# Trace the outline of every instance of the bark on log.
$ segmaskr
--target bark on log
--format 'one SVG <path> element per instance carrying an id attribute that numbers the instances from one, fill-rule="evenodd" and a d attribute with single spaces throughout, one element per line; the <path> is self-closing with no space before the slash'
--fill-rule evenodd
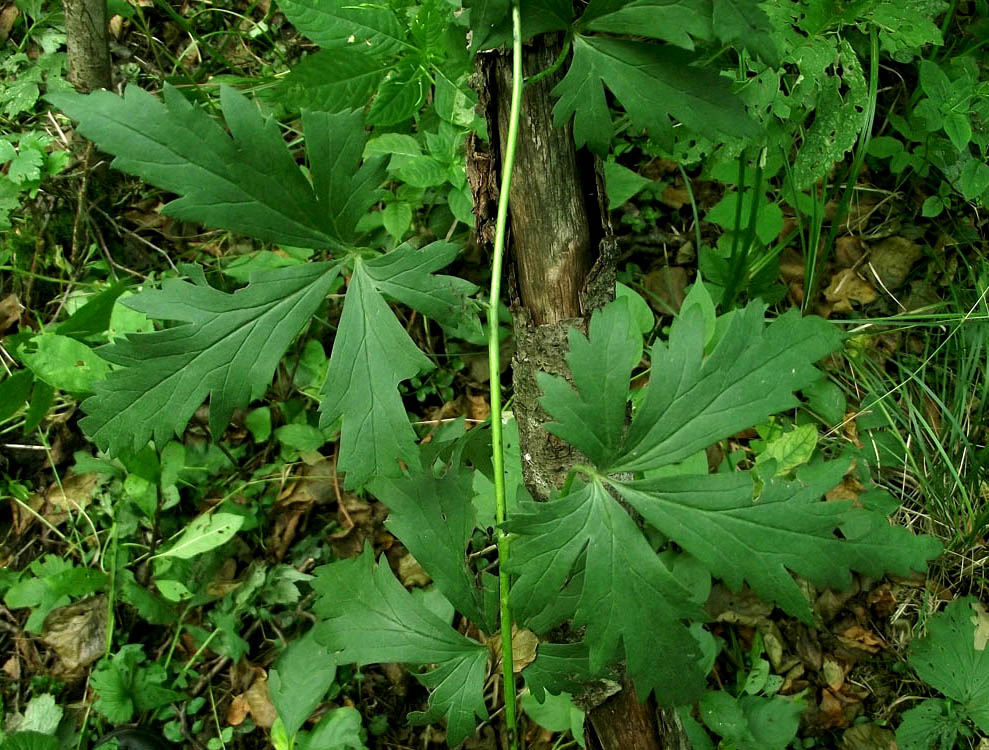
<path id="1" fill-rule="evenodd" d="M 85 93 L 100 89 L 112 89 L 112 79 L 108 37 L 106 0 L 63 0 L 66 33 L 68 78 L 78 91 Z"/>
<path id="2" fill-rule="evenodd" d="M 542 428 L 549 418 L 539 404 L 538 371 L 571 378 L 566 362 L 569 327 L 585 330 L 592 310 L 610 301 L 614 294 L 614 246 L 593 158 L 574 149 L 571 127 L 553 128 L 551 90 L 562 77 L 561 71 L 524 90 L 510 202 L 510 250 L 513 270 L 515 353 L 513 361 L 514 413 L 519 427 L 524 479 L 534 498 L 545 501 L 553 490 L 561 486 L 570 468 L 584 458 L 574 449 Z M 589 710 L 588 719 L 601 750 L 689 750 L 690 745 L 674 710 L 658 709 L 652 700 L 639 704 L 630 680 L 625 678 L 622 691 Z M 495 53 L 482 57 L 476 83 L 488 120 L 493 153 L 468 164 L 476 199 L 481 199 L 479 218 L 493 214 L 488 205 L 493 178 L 477 176 L 501 163 L 510 107 L 511 85 L 510 58 Z M 525 75 L 530 76 L 548 68 L 561 50 L 559 38 L 543 36 L 528 43 L 524 55 Z M 486 237 L 486 227 L 479 226 L 479 236 Z"/>

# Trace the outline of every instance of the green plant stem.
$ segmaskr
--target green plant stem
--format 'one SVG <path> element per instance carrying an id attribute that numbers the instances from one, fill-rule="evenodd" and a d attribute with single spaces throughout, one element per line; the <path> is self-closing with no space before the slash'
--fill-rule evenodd
<path id="1" fill-rule="evenodd" d="M 509 129 L 504 158 L 497 214 L 488 315 L 489 368 L 492 448 L 497 529 L 496 536 L 499 570 L 499 600 L 505 711 L 509 750 L 518 750 L 517 716 L 512 635 L 512 619 L 509 601 L 510 583 L 507 567 L 510 553 L 510 539 L 503 526 L 507 518 L 502 431 L 499 322 L 500 291 L 511 180 L 517 137 L 523 84 L 522 65 L 521 24 L 519 1 L 515 0 L 512 5 L 513 39 L 513 81 Z"/>
<path id="2" fill-rule="evenodd" d="M 735 291 L 738 285 L 735 277 L 736 271 L 739 241 L 741 230 L 741 221 L 743 206 L 743 200 L 745 192 L 746 156 L 745 148 L 738 156 L 737 194 L 732 235 L 732 244 L 729 262 L 729 272 L 727 282 L 721 301 L 722 309 L 727 310 L 735 295 Z"/>
<path id="3" fill-rule="evenodd" d="M 562 67 L 570 51 L 572 36 L 571 32 L 568 32 L 564 40 L 561 51 L 550 67 L 528 78 L 524 84 L 527 87 L 551 75 Z"/>
<path id="4" fill-rule="evenodd" d="M 695 197 L 690 180 L 685 169 L 681 163 L 678 163 L 678 167 L 685 185 L 688 195 L 691 207 L 694 224 L 695 234 L 695 252 L 699 254 L 702 243 L 702 237 L 700 225 L 699 213 Z"/>

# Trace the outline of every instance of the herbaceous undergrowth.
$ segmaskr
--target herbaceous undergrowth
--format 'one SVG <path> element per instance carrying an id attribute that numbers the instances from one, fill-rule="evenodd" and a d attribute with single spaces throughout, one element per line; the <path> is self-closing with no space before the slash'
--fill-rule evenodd
<path id="1" fill-rule="evenodd" d="M 362 219 L 389 195 L 380 188 L 396 164 L 366 148 L 366 127 L 407 122 L 424 104 L 432 84 L 437 109 L 463 93 L 469 63 L 464 46 L 452 42 L 468 23 L 440 2 L 372 4 L 283 0 L 281 6 L 295 26 L 323 47 L 278 89 L 302 110 L 306 165 L 301 169 L 274 122 L 233 89 L 221 88 L 220 103 L 226 128 L 168 86 L 161 101 L 131 86 L 125 96 L 63 94 L 51 97 L 119 167 L 177 194 L 166 213 L 283 246 L 326 252 L 330 260 L 260 271 L 233 294 L 210 286 L 199 267 L 183 267 L 189 281 L 171 280 L 130 297 L 125 304 L 171 326 L 117 340 L 99 352 L 114 367 L 84 403 L 84 429 L 110 455 L 130 454 L 179 434 L 207 398 L 213 434 L 221 433 L 234 410 L 263 395 L 282 356 L 331 291 L 348 281 L 320 401 L 320 427 L 340 429 L 340 465 L 350 489 L 366 488 L 391 508 L 389 525 L 458 611 L 476 625 L 478 638 L 467 637 L 413 598 L 371 551 L 318 570 L 315 639 L 347 662 L 401 662 L 418 666 L 417 677 L 431 692 L 428 707 L 416 720 L 447 718 L 450 744 L 463 740 L 488 713 L 482 696 L 491 653 L 483 638 L 498 629 L 498 579 L 483 567 L 483 555 L 465 555 L 475 540 L 479 519 L 468 498 L 475 471 L 488 470 L 471 433 L 418 447 L 397 387 L 432 366 L 388 307 L 395 300 L 436 321 L 455 337 L 482 341 L 470 282 L 438 274 L 460 251 L 456 243 L 403 244 L 385 255 L 372 248 Z M 716 318 L 712 305 L 688 304 L 649 353 L 650 381 L 629 422 L 630 376 L 643 357 L 641 336 L 622 300 L 594 313 L 587 336 L 571 331 L 569 360 L 574 384 L 545 375 L 540 381 L 552 431 L 587 457 L 558 496 L 545 503 L 526 503 L 504 527 L 511 535 L 511 599 L 521 639 L 539 637 L 534 660 L 516 666 L 534 696 L 572 690 L 625 662 L 642 698 L 652 692 L 665 704 L 682 705 L 700 696 L 715 645 L 703 628 L 703 604 L 713 576 L 737 590 L 744 585 L 808 623 L 812 614 L 793 574 L 821 585 L 846 586 L 853 570 L 872 575 L 921 569 L 937 552 L 937 544 L 888 525 L 889 500 L 880 492 L 865 493 L 858 503 L 821 501 L 849 468 L 848 460 L 816 461 L 792 475 L 769 460 L 745 471 L 688 474 L 677 465 L 714 443 L 797 405 L 796 393 L 822 377 L 814 364 L 841 344 L 831 324 L 791 313 L 769 321 L 759 302 Z M 761 137 L 727 78 L 697 63 L 695 45 L 738 43 L 767 66 L 781 59 L 770 17 L 755 0 L 724 0 L 688 7 L 648 2 L 591 2 L 577 18 L 571 2 L 532 0 L 521 9 L 525 36 L 564 31 L 573 56 L 555 91 L 557 123 L 573 122 L 575 141 L 604 154 L 617 128 L 606 91 L 624 108 L 627 121 L 669 147 L 676 138 L 673 120 L 710 139 Z M 505 41 L 509 2 L 469 2 L 473 51 Z M 406 176 L 438 170 L 437 156 L 401 153 Z M 632 513 L 653 527 L 647 538 Z M 827 151 L 833 161 L 848 144 Z"/>
<path id="2" fill-rule="evenodd" d="M 813 363 L 839 345 L 840 337 L 828 322 L 791 313 L 767 323 L 759 303 L 709 321 L 698 304 L 688 308 L 674 321 L 668 341 L 657 341 L 651 352 L 652 374 L 645 398 L 626 430 L 630 374 L 641 358 L 642 343 L 623 299 L 594 314 L 588 337 L 572 330 L 569 360 L 576 388 L 559 379 L 544 378 L 544 405 L 555 421 L 547 428 L 576 445 L 589 460 L 568 492 L 546 503 L 527 503 L 507 526 L 512 533 L 513 612 L 519 625 L 542 636 L 535 660 L 520 672 L 533 694 L 575 689 L 576 681 L 607 675 L 608 667 L 623 660 L 643 698 L 651 691 L 665 704 L 679 705 L 699 698 L 704 689 L 703 653 L 711 638 L 691 624 L 705 620 L 702 606 L 713 576 L 737 590 L 744 584 L 808 624 L 813 622 L 810 606 L 793 577 L 794 572 L 820 586 L 848 587 L 852 570 L 872 575 L 921 569 L 939 551 L 936 542 L 888 524 L 889 502 L 881 490 L 865 494 L 859 503 L 821 500 L 850 468 L 847 460 L 817 461 L 790 478 L 775 475 L 774 461 L 757 470 L 650 478 L 650 474 L 797 403 L 793 393 L 822 377 Z M 357 663 L 398 661 L 437 666 L 419 677 L 433 692 L 424 721 L 448 714 L 451 744 L 463 740 L 485 708 L 474 699 L 483 677 L 484 644 L 464 637 L 415 602 L 383 562 L 375 565 L 368 549 L 361 557 L 319 569 L 315 588 L 320 592 L 318 638 Z M 424 472 L 372 484 L 373 493 L 391 508 L 390 527 L 459 610 L 489 633 L 495 604 L 492 577 L 480 578 L 463 558 L 473 530 L 474 512 L 463 499 L 471 479 L 457 442 Z M 667 540 L 659 555 L 629 514 L 630 506 Z M 567 621 L 584 628 L 580 642 L 550 642 L 555 627 Z"/>
<path id="3" fill-rule="evenodd" d="M 166 280 L 160 290 L 144 290 L 126 304 L 154 319 L 180 322 L 176 327 L 125 338 L 99 350 L 104 359 L 119 365 L 82 406 L 88 415 L 82 425 L 99 447 L 112 454 L 140 449 L 151 437 L 160 443 L 181 432 L 203 400 L 210 396 L 210 426 L 218 435 L 234 410 L 263 395 L 283 354 L 316 310 L 346 262 L 351 275 L 321 402 L 321 425 L 329 426 L 342 417 L 341 467 L 351 488 L 362 486 L 370 477 L 396 475 L 400 460 L 416 464 L 415 439 L 396 385 L 433 366 L 394 317 L 383 295 L 399 301 L 466 337 L 481 335 L 475 304 L 467 298 L 476 288 L 466 280 L 434 274 L 453 260 L 460 247 L 439 241 L 420 249 L 405 244 L 384 256 L 359 248 L 358 221 L 380 197 L 384 173 L 383 158 L 361 159 L 367 137 L 360 112 L 305 115 L 310 182 L 293 159 L 272 119 L 262 119 L 255 106 L 233 89 L 223 88 L 220 99 L 230 134 L 173 88 L 166 87 L 164 103 L 133 87 L 123 99 L 107 93 L 55 96 L 53 101 L 81 123 L 79 131 L 116 156 L 115 165 L 180 195 L 167 208 L 168 213 L 291 247 L 335 248 L 340 259 L 255 273 L 247 287 L 230 294 L 211 288 L 196 267 L 186 267 L 192 281 Z"/>

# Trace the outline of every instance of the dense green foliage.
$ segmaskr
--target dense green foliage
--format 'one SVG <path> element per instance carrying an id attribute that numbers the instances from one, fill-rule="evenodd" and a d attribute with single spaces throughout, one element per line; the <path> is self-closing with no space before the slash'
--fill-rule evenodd
<path id="1" fill-rule="evenodd" d="M 960 203 L 989 204 L 989 79 L 974 47 L 951 56 L 933 55 L 958 4 L 921 0 L 838 3 L 740 0 L 529 0 L 522 4 L 523 37 L 559 32 L 565 44 L 562 79 L 553 89 L 556 125 L 571 125 L 575 143 L 604 159 L 612 209 L 648 185 L 614 159 L 633 146 L 726 185 L 704 220 L 721 230 L 714 245 L 696 242 L 700 277 L 664 329 L 632 291 L 592 314 L 587 334 L 571 329 L 568 361 L 573 380 L 540 375 L 548 430 L 587 457 L 549 502 L 533 503 L 522 483 L 517 444 L 508 473 L 512 622 L 498 622 L 498 579 L 491 573 L 490 432 L 455 422 L 422 441 L 402 396 L 437 368 L 434 354 L 412 330 L 409 315 L 433 321 L 454 353 L 486 340 L 478 314 L 484 300 L 473 280 L 441 274 L 463 255 L 473 217 L 463 157 L 467 137 L 487 138 L 468 80 L 476 54 L 508 42 L 510 0 L 349 3 L 338 0 L 279 0 L 278 9 L 318 47 L 254 100 L 226 84 L 214 100 L 165 83 L 160 98 L 136 86 L 85 96 L 51 85 L 46 98 L 124 171 L 177 196 L 161 209 L 165 215 L 256 240 L 262 249 L 214 272 L 188 262 L 132 291 L 125 283 L 100 284 L 55 325 L 9 337 L 15 370 L 0 383 L 0 420 L 24 412 L 24 431 L 37 430 L 57 395 L 79 401 L 86 416 L 78 423 L 97 452 L 78 455 L 77 467 L 121 484 L 119 499 L 106 501 L 109 533 L 99 567 L 47 557 L 0 579 L 7 607 L 32 610 L 25 629 L 39 634 L 49 613 L 73 600 L 104 591 L 176 633 L 163 663 L 135 643 L 109 649 L 92 674 L 93 711 L 113 725 L 161 712 L 188 695 L 188 666 L 169 672 L 187 608 L 215 601 L 207 619 L 189 627 L 200 653 L 209 646 L 237 662 L 249 649 L 237 622 L 247 611 L 269 621 L 312 588 L 316 623 L 288 646 L 269 675 L 267 689 L 278 715 L 270 741 L 282 748 L 363 747 L 359 713 L 341 706 L 306 730 L 305 722 L 351 664 L 405 663 L 429 693 L 427 710 L 409 713 L 413 723 L 446 722 L 446 740 L 456 746 L 492 715 L 484 693 L 493 655 L 485 638 L 513 626 L 538 637 L 534 658 L 520 669 L 534 718 L 555 699 L 626 668 L 640 697 L 690 707 L 726 748 L 785 748 L 794 737 L 802 705 L 762 683 L 742 696 L 708 689 L 707 677 L 724 643 L 710 632 L 704 604 L 717 580 L 734 592 L 746 589 L 810 626 L 816 615 L 802 582 L 844 590 L 856 572 L 874 578 L 923 572 L 941 549 L 937 541 L 889 524 L 897 503 L 871 481 L 866 450 L 820 452 L 808 404 L 826 427 L 844 420 L 845 405 L 817 365 L 849 342 L 834 323 L 796 310 L 769 315 L 768 304 L 781 300 L 778 260 L 787 243 L 802 244 L 809 298 L 851 204 L 851 190 L 867 158 L 902 179 L 911 173 L 934 185 L 920 212 L 930 218 Z M 390 509 L 387 527 L 436 585 L 433 600 L 409 592 L 369 539 L 358 555 L 303 573 L 289 564 L 252 565 L 229 592 L 211 591 L 230 546 L 262 529 L 274 502 L 257 486 L 295 460 L 318 466 L 322 447 L 333 442 L 344 489 L 379 499 Z M 901 748 L 951 747 L 972 723 L 985 733 L 985 613 L 959 601 L 911 648 L 910 665 L 948 700 L 932 699 L 904 714 Z M 0 138 L 0 222 L 68 157 L 22 135 Z M 250 442 L 271 446 L 279 458 L 232 490 L 205 491 L 234 458 L 221 439 L 234 418 Z M 876 125 L 878 67 L 896 63 L 914 71 L 919 85 L 904 110 Z M 706 450 L 753 427 L 765 439 L 753 456 L 708 462 Z M 139 561 L 152 571 L 157 592 L 133 573 L 134 552 L 117 543 L 144 528 L 167 534 Z M 44 75 L 31 73 L 0 99 L 7 118 L 34 107 Z M 54 732 L 26 725 L 10 741 L 43 748 Z M 867 488 L 854 499 L 822 499 L 848 476 Z M 184 500 L 207 509 L 189 524 L 164 513 Z M 285 374 L 302 398 L 268 399 L 273 381 Z M 697 747 L 713 746 L 703 727 L 684 713 Z M 575 726 L 566 701 L 547 725 Z M 211 440 L 184 441 L 186 432 L 206 427 Z M 798 409 L 804 416 L 784 433 L 779 424 Z M 289 144 L 281 124 L 302 122 Z M 632 389 L 646 362 L 648 385 Z"/>

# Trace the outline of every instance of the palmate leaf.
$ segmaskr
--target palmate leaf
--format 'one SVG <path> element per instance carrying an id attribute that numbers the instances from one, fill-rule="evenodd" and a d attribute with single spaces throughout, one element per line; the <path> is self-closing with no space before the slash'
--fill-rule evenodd
<path id="1" fill-rule="evenodd" d="M 642 356 L 642 338 L 632 327 L 631 315 L 627 301 L 622 298 L 592 316 L 588 338 L 575 329 L 569 331 L 570 355 L 585 365 L 572 371 L 576 393 L 566 380 L 541 373 L 536 376 L 543 395 L 541 403 L 558 421 L 546 425 L 546 429 L 570 443 L 600 467 L 609 465 L 620 449 L 625 427 L 630 374 Z"/>
<path id="2" fill-rule="evenodd" d="M 363 267 L 380 292 L 416 310 L 437 322 L 452 334 L 462 338 L 479 340 L 483 335 L 475 304 L 466 299 L 478 289 L 474 284 L 459 277 L 434 275 L 435 272 L 449 265 L 459 254 L 460 246 L 449 242 L 436 241 L 418 250 L 408 243 L 386 254 L 366 262 Z"/>
<path id="3" fill-rule="evenodd" d="M 605 0 L 593 0 L 581 16 L 581 22 L 584 27 L 593 31 L 649 37 L 669 42 L 688 50 L 694 50 L 694 39 L 707 40 L 712 39 L 712 9 L 710 3 L 693 0 Z"/>
<path id="4" fill-rule="evenodd" d="M 574 14 L 574 3 L 570 0 L 528 0 L 520 4 L 523 42 L 541 34 L 557 31 L 564 31 L 569 27 Z M 505 3 L 506 11 L 494 27 L 479 28 L 482 38 L 476 44 L 472 44 L 471 51 L 492 49 L 500 45 L 512 43 L 512 27 L 511 14 L 507 12 L 511 3 Z M 472 43 L 476 31 L 473 7 L 469 0 L 464 5 L 471 8 Z M 489 6 L 498 6 L 498 0 L 483 0 Z M 474 1 L 474 6 L 481 4 Z"/>
<path id="5" fill-rule="evenodd" d="M 474 729 L 477 716 L 485 720 L 488 716 L 482 695 L 488 657 L 487 648 L 457 632 L 416 601 L 393 575 L 386 561 L 376 564 L 369 546 L 360 556 L 317 569 L 312 586 L 319 595 L 313 610 L 322 618 L 315 627 L 316 639 L 338 654 L 338 662 L 362 664 L 396 662 L 417 665 L 432 664 L 435 668 L 415 676 L 432 690 L 427 713 L 414 715 L 419 721 L 434 721 L 444 715 L 448 717 L 448 738 L 451 746 L 463 741 Z"/>
<path id="6" fill-rule="evenodd" d="M 587 644 L 583 641 L 575 643 L 555 643 L 543 642 L 539 644 L 536 659 L 521 672 L 528 689 L 539 702 L 544 701 L 546 692 L 558 694 L 562 691 L 575 693 L 581 690 L 581 682 L 588 682 L 596 676 L 589 669 Z"/>
<path id="7" fill-rule="evenodd" d="M 396 13 L 384 3 L 358 2 L 351 0 L 278 0 L 278 6 L 297 30 L 325 49 L 351 48 L 379 56 L 393 55 L 401 50 L 406 35 Z"/>
<path id="8" fill-rule="evenodd" d="M 329 364 L 328 375 L 321 393 L 321 427 L 328 427 L 342 416 L 339 465 L 346 474 L 346 486 L 359 487 L 373 476 L 400 476 L 399 459 L 411 468 L 419 467 L 414 433 L 398 390 L 398 383 L 434 366 L 418 348 L 398 321 L 366 271 L 363 262 L 357 261 L 350 281 Z"/>
<path id="9" fill-rule="evenodd" d="M 798 405 L 793 392 L 821 378 L 814 363 L 836 349 L 842 338 L 836 327 L 819 317 L 801 317 L 797 311 L 789 312 L 765 325 L 763 304 L 753 303 L 719 320 L 724 329 L 709 355 L 704 351 L 705 323 L 700 307 L 691 306 L 672 324 L 668 345 L 658 340 L 651 353 L 652 368 L 646 397 L 633 421 L 620 455 L 606 468 L 609 473 L 639 471 L 680 461 L 720 440 L 763 421 L 772 414 Z M 572 367 L 584 367 L 584 362 L 573 362 Z"/>
<path id="10" fill-rule="evenodd" d="M 464 297 L 476 288 L 468 282 L 450 277 L 433 275 L 431 271 L 448 264 L 456 254 L 456 246 L 438 241 L 418 251 L 408 244 L 374 260 L 356 259 L 330 361 L 327 379 L 322 391 L 321 423 L 325 428 L 342 416 L 340 467 L 346 474 L 346 486 L 359 487 L 372 477 L 400 477 L 400 460 L 413 468 L 420 466 L 414 433 L 397 387 L 400 382 L 433 367 L 395 317 L 382 295 L 386 294 L 460 332 L 474 331 L 477 324 L 476 314 Z"/>
<path id="11" fill-rule="evenodd" d="M 381 195 L 377 189 L 385 176 L 383 159 L 374 159 L 359 167 L 366 136 L 361 112 L 309 113 L 302 120 L 309 139 L 311 186 L 285 144 L 278 126 L 271 118 L 263 119 L 254 104 L 233 89 L 221 87 L 221 104 L 230 135 L 201 109 L 188 102 L 178 90 L 166 84 L 163 102 L 133 85 L 122 98 L 104 91 L 86 95 L 63 93 L 49 96 L 49 100 L 79 122 L 79 132 L 116 157 L 114 166 L 182 196 L 162 209 L 169 215 L 277 243 L 321 249 L 343 246 L 354 239 L 356 222 Z"/>
<path id="12" fill-rule="evenodd" d="M 672 139 L 672 116 L 702 134 L 719 141 L 726 135 L 748 137 L 758 136 L 758 127 L 747 115 L 741 101 L 732 93 L 730 82 L 714 71 L 692 66 L 689 54 L 676 48 L 634 41 L 578 35 L 573 40 L 573 59 L 567 75 L 552 91 L 559 99 L 553 110 L 555 125 L 562 125 L 574 116 L 574 138 L 578 146 L 587 145 L 602 156 L 607 150 L 614 128 L 604 95 L 604 85 L 612 92 L 625 109 L 634 125 L 645 129 L 660 144 Z"/>
<path id="13" fill-rule="evenodd" d="M 87 415 L 80 424 L 101 450 L 113 455 L 140 450 L 151 437 L 161 446 L 181 431 L 206 397 L 210 395 L 210 426 L 214 435 L 220 435 L 235 409 L 264 394 L 283 354 L 327 294 L 339 271 L 339 264 L 314 263 L 257 273 L 249 285 L 231 294 L 211 288 L 203 279 L 197 284 L 172 279 L 164 281 L 160 290 L 145 290 L 127 299 L 125 304 L 157 320 L 179 321 L 183 324 L 153 333 L 131 334 L 97 351 L 105 359 L 121 367 L 94 385 L 94 395 L 82 403 Z"/>
<path id="14" fill-rule="evenodd" d="M 363 107 L 391 67 L 390 62 L 381 60 L 358 49 L 325 49 L 300 60 L 277 85 L 277 99 L 287 105 L 299 110 L 313 110 L 323 112 L 334 112 Z"/>
<path id="15" fill-rule="evenodd" d="M 964 717 L 947 701 L 939 699 L 928 699 L 903 713 L 901 723 L 897 729 L 895 737 L 898 750 L 936 750 L 942 748 L 955 748 L 958 734 L 965 729 Z"/>
<path id="16" fill-rule="evenodd" d="M 701 307 L 691 306 L 672 322 L 668 344 L 658 340 L 651 351 L 652 368 L 646 396 L 628 431 L 624 434 L 628 378 L 640 352 L 639 336 L 632 331 L 623 299 L 592 315 L 589 339 L 572 330 L 569 361 L 577 391 L 562 379 L 543 374 L 538 381 L 544 393 L 541 403 L 555 421 L 546 425 L 548 431 L 567 440 L 593 460 L 600 471 L 612 474 L 653 468 L 680 461 L 718 441 L 797 404 L 793 392 L 821 378 L 813 363 L 836 348 L 841 339 L 836 328 L 822 319 L 787 313 L 765 326 L 764 307 L 756 303 L 721 318 L 722 332 L 710 354 L 704 351 L 705 323 Z"/>
<path id="17" fill-rule="evenodd" d="M 471 52 L 481 49 L 489 36 L 499 23 L 508 15 L 510 7 L 510 0 L 466 0 L 463 5 L 470 11 L 471 42 L 470 47 Z"/>
<path id="18" fill-rule="evenodd" d="M 493 591 L 486 599 L 466 561 L 466 551 L 476 524 L 474 508 L 470 500 L 472 494 L 473 472 L 452 467 L 443 477 L 435 477 L 429 472 L 423 471 L 393 479 L 375 479 L 368 489 L 389 508 L 388 528 L 408 549 L 458 611 L 489 632 L 494 631 L 496 604 Z"/>
<path id="19" fill-rule="evenodd" d="M 939 553 L 939 546 L 933 538 L 915 536 L 903 528 L 891 526 L 882 514 L 854 508 L 849 501 L 820 502 L 824 493 L 839 484 L 848 467 L 847 462 L 834 461 L 799 471 L 796 482 L 773 478 L 756 497 L 750 472 L 671 477 L 612 483 L 620 495 L 651 524 L 704 564 L 710 572 L 737 592 L 744 582 L 765 600 L 775 602 L 788 613 L 811 625 L 813 617 L 808 601 L 790 574 L 795 573 L 818 585 L 847 590 L 852 569 L 877 578 L 887 571 L 905 576 L 922 568 Z M 844 539 L 835 535 L 838 529 L 845 532 Z"/>
<path id="20" fill-rule="evenodd" d="M 766 13 L 762 8 L 758 0 L 713 0 L 712 22 L 715 34 L 724 44 L 740 44 L 758 56 L 772 67 L 777 67 L 779 63 L 779 53 L 772 36 L 772 27 Z"/>
<path id="21" fill-rule="evenodd" d="M 580 556 L 585 553 L 584 579 L 573 623 L 586 626 L 590 670 L 595 673 L 620 657 L 619 644 L 642 699 L 653 689 L 661 701 L 686 702 L 703 692 L 704 680 L 699 668 L 700 651 L 692 636 L 678 618 L 704 619 L 703 611 L 689 602 L 690 595 L 654 553 L 629 515 L 596 479 L 570 495 L 545 503 L 529 503 L 505 525 L 508 530 L 519 535 L 513 542 L 509 569 L 518 576 L 510 594 L 514 614 L 524 625 L 529 615 L 537 614 L 566 586 Z"/>
<path id="22" fill-rule="evenodd" d="M 766 324 L 763 305 L 756 303 L 718 318 L 708 332 L 701 306 L 688 306 L 672 324 L 669 341 L 653 346 L 649 388 L 626 436 L 622 437 L 628 376 L 637 358 L 638 343 L 624 303 L 619 301 L 593 314 L 588 338 L 573 331 L 568 360 L 576 389 L 561 379 L 542 377 L 543 405 L 554 420 L 546 429 L 572 442 L 596 464 L 583 469 L 590 483 L 560 498 L 528 507 L 505 526 L 514 533 L 512 570 L 519 576 L 511 597 L 521 619 L 537 616 L 550 599 L 571 588 L 581 570 L 584 576 L 573 620 L 585 626 L 591 672 L 620 656 L 615 646 L 621 640 L 628 669 L 642 695 L 654 689 L 660 701 L 682 703 L 691 699 L 678 690 L 684 677 L 700 690 L 704 680 L 694 678 L 698 648 L 677 619 L 689 614 L 690 596 L 661 562 L 625 509 L 608 494 L 611 488 L 650 524 L 735 590 L 745 583 L 792 614 L 811 621 L 811 610 L 792 577 L 794 572 L 820 585 L 848 586 L 851 570 L 877 576 L 888 570 L 904 575 L 921 568 L 939 552 L 937 543 L 891 526 L 870 501 L 860 508 L 841 502 L 821 503 L 823 494 L 839 483 L 848 465 L 836 461 L 804 468 L 796 480 L 770 479 L 756 497 L 754 477 L 747 472 L 674 476 L 633 481 L 613 475 L 656 469 L 683 459 L 797 402 L 792 393 L 821 377 L 813 363 L 837 347 L 842 338 L 827 321 L 788 314 Z M 671 691 L 667 680 L 682 681 Z"/>

